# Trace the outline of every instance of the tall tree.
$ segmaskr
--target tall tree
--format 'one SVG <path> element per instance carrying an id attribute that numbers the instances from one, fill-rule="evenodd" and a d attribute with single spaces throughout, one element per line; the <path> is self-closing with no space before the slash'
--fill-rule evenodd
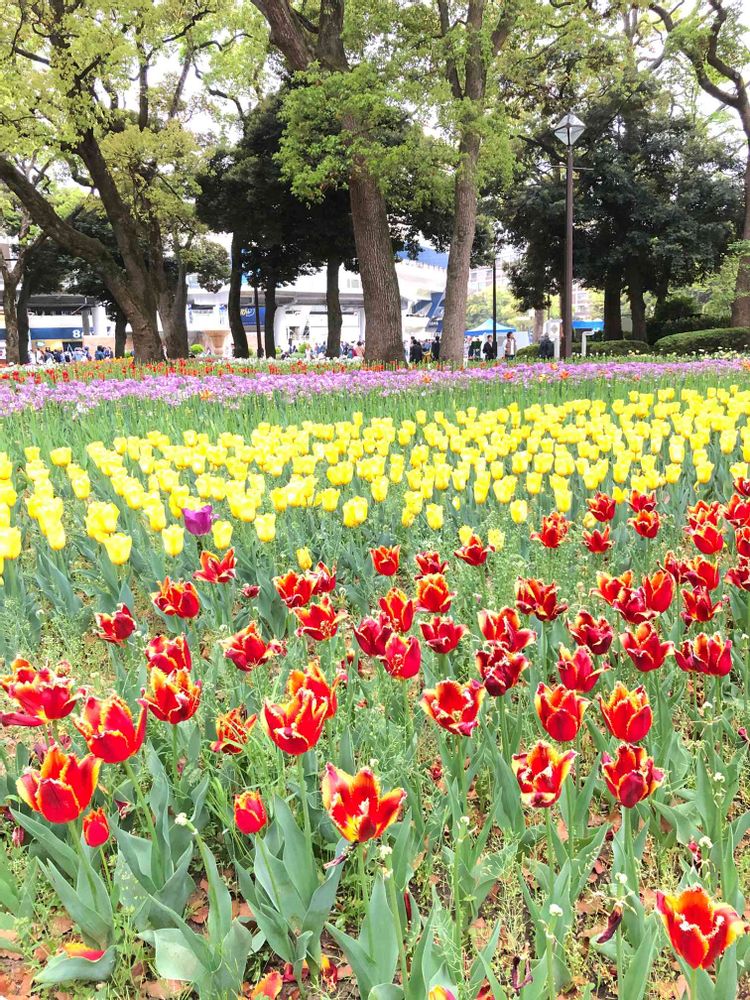
<path id="1" fill-rule="evenodd" d="M 690 4 L 680 3 L 673 7 L 659 3 L 649 3 L 668 37 L 667 52 L 677 52 L 688 59 L 695 73 L 698 84 L 704 92 L 737 114 L 746 142 L 746 157 L 744 179 L 744 212 L 741 233 L 742 242 L 732 310 L 732 325 L 740 327 L 750 327 L 750 79 L 745 71 L 750 61 L 750 49 L 747 42 L 747 26 L 741 22 L 748 9 L 742 0 L 694 0 Z"/>

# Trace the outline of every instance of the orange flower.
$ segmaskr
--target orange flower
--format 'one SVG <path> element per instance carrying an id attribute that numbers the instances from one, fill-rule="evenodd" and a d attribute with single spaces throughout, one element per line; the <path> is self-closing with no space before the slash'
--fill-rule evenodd
<path id="1" fill-rule="evenodd" d="M 750 502 L 747 496 L 738 493 L 734 493 L 726 506 L 724 513 L 725 519 L 736 528 L 750 524 Z"/>
<path id="2" fill-rule="evenodd" d="M 581 609 L 573 622 L 568 621 L 567 626 L 570 633 L 578 645 L 586 647 L 595 655 L 603 655 L 607 653 L 611 645 L 614 635 L 613 629 L 605 617 L 600 617 L 597 622 L 588 611 Z"/>
<path id="3" fill-rule="evenodd" d="M 280 598 L 287 608 L 291 610 L 307 605 L 313 594 L 316 580 L 314 576 L 291 571 L 283 576 L 273 578 L 274 585 Z"/>
<path id="4" fill-rule="evenodd" d="M 114 614 L 95 613 L 95 620 L 99 630 L 97 637 L 116 645 L 122 645 L 136 629 L 136 624 L 128 607 L 123 604 L 118 604 Z"/>
<path id="5" fill-rule="evenodd" d="M 465 685 L 453 680 L 444 680 L 437 683 L 434 689 L 425 689 L 420 700 L 421 707 L 439 726 L 451 733 L 469 737 L 478 723 L 478 715 L 485 692 L 484 687 L 473 678 Z"/>
<path id="6" fill-rule="evenodd" d="M 397 679 L 406 680 L 416 675 L 419 671 L 421 664 L 421 649 L 417 636 L 412 636 L 407 639 L 397 634 L 392 634 L 386 644 L 383 656 L 380 658 L 387 672 Z"/>
<path id="7" fill-rule="evenodd" d="M 605 522 L 613 520 L 616 512 L 616 503 L 614 499 L 608 495 L 602 492 L 598 492 L 591 498 L 587 499 L 587 504 L 589 511 L 598 522 Z"/>
<path id="8" fill-rule="evenodd" d="M 365 655 L 375 657 L 384 655 L 385 647 L 390 637 L 394 634 L 389 620 L 382 612 L 377 620 L 370 617 L 363 619 L 359 626 L 353 629 L 354 636 Z"/>
<path id="9" fill-rule="evenodd" d="M 71 941 L 62 945 L 64 951 L 69 958 L 80 958 L 93 963 L 98 961 L 104 956 L 105 951 L 92 948 L 81 942 Z"/>
<path id="10" fill-rule="evenodd" d="M 400 588 L 392 587 L 385 596 L 379 599 L 379 606 L 393 630 L 402 633 L 408 632 L 412 626 L 415 610 L 414 601 L 408 598 L 406 594 Z"/>
<path id="11" fill-rule="evenodd" d="M 680 668 L 685 671 L 701 673 L 712 676 L 726 676 L 731 672 L 732 662 L 731 654 L 732 640 L 724 640 L 718 632 L 710 637 L 705 633 L 701 633 L 691 641 L 685 639 L 679 650 L 675 650 L 675 658 Z"/>
<path id="12" fill-rule="evenodd" d="M 245 706 L 239 706 L 217 716 L 215 721 L 216 739 L 210 747 L 213 752 L 220 752 L 232 755 L 240 753 L 247 742 L 251 731 L 257 720 L 257 715 L 253 714 L 248 717 Z"/>
<path id="13" fill-rule="evenodd" d="M 674 578 L 664 570 L 660 570 L 650 576 L 644 576 L 642 583 L 642 589 L 648 609 L 660 614 L 668 609 L 674 597 Z"/>
<path id="14" fill-rule="evenodd" d="M 528 665 L 528 661 L 522 653 L 510 650 L 499 642 L 491 642 L 476 652 L 475 659 L 487 693 L 493 697 L 501 697 L 518 683 L 521 673 Z"/>
<path id="15" fill-rule="evenodd" d="M 591 592 L 603 598 L 608 605 L 613 606 L 623 592 L 631 590 L 632 578 L 632 571 L 628 570 L 619 577 L 614 577 L 609 574 L 602 572 L 597 572 L 597 587 Z"/>
<path id="16" fill-rule="evenodd" d="M 647 672 L 661 667 L 667 656 L 672 653 L 674 646 L 672 642 L 662 642 L 658 633 L 651 622 L 640 623 L 633 631 L 626 631 L 620 635 L 620 641 L 624 651 L 630 658 L 637 669 L 642 672 Z"/>
<path id="17" fill-rule="evenodd" d="M 646 692 L 642 685 L 631 692 L 622 682 L 618 681 L 606 701 L 600 694 L 599 699 L 600 709 L 606 725 L 612 735 L 616 738 L 631 743 L 639 742 L 645 738 L 652 725 L 653 717 Z"/>
<path id="18" fill-rule="evenodd" d="M 648 494 L 642 493 L 636 490 L 632 490 L 628 504 L 633 512 L 636 514 L 643 511 L 655 511 L 657 504 L 655 493 Z"/>
<path id="19" fill-rule="evenodd" d="M 632 526 L 637 534 L 644 538 L 651 539 L 655 538 L 658 533 L 661 521 L 658 512 L 654 510 L 640 510 L 635 516 L 628 519 L 628 524 Z"/>
<path id="20" fill-rule="evenodd" d="M 155 717 L 171 724 L 178 724 L 191 718 L 197 710 L 201 701 L 202 681 L 193 682 L 188 670 L 174 670 L 167 674 L 158 667 L 153 667 L 150 673 L 151 694 L 145 700 Z"/>
<path id="21" fill-rule="evenodd" d="M 710 968 L 714 961 L 730 947 L 739 936 L 746 932 L 747 926 L 736 911 L 727 904 L 714 901 L 700 885 L 684 890 L 677 896 L 656 892 L 656 909 L 662 918 L 674 950 L 692 968 Z"/>
<path id="22" fill-rule="evenodd" d="M 336 586 L 336 565 L 329 569 L 323 562 L 319 562 L 316 567 L 311 573 L 314 582 L 313 587 L 313 596 L 334 592 Z"/>
<path id="23" fill-rule="evenodd" d="M 712 601 L 710 592 L 704 587 L 697 587 L 692 590 L 683 589 L 681 594 L 684 607 L 680 614 L 687 627 L 694 622 L 703 623 L 711 620 L 722 605 L 721 599 L 716 604 Z"/>
<path id="24" fill-rule="evenodd" d="M 250 1000 L 260 1000 L 260 998 L 269 998 L 269 1000 L 275 1000 L 279 995 L 283 987 L 283 980 L 281 974 L 276 971 L 272 971 L 261 979 L 252 990 L 250 994 Z"/>
<path id="25" fill-rule="evenodd" d="M 534 630 L 522 628 L 520 618 L 516 609 L 509 607 L 504 607 L 496 612 L 484 609 L 479 611 L 477 616 L 480 630 L 485 639 L 491 643 L 500 643 L 510 651 L 515 653 L 520 652 L 537 639 Z"/>
<path id="26" fill-rule="evenodd" d="M 285 652 L 285 646 L 274 638 L 267 643 L 260 634 L 258 625 L 251 621 L 246 627 L 221 643 L 226 658 L 231 660 L 239 670 L 250 672 L 258 665 L 277 655 Z"/>
<path id="27" fill-rule="evenodd" d="M 539 541 L 545 548 L 556 549 L 564 541 L 568 534 L 570 527 L 570 523 L 560 511 L 555 510 L 550 514 L 543 517 L 541 522 L 540 531 L 532 532 L 530 536 L 531 540 Z"/>
<path id="28" fill-rule="evenodd" d="M 301 687 L 296 692 L 293 698 L 285 703 L 276 704 L 266 701 L 264 705 L 262 719 L 265 731 L 271 740 L 284 752 L 296 756 L 303 754 L 316 745 L 320 737 L 329 709 L 328 700 L 319 701 L 311 690 Z"/>
<path id="29" fill-rule="evenodd" d="M 87 845 L 92 848 L 97 848 L 106 843 L 110 836 L 110 827 L 105 813 L 102 807 L 89 812 L 83 819 L 82 827 L 84 839 Z"/>
<path id="30" fill-rule="evenodd" d="M 72 693 L 73 681 L 68 675 L 69 664 L 62 660 L 58 665 L 58 672 L 54 672 L 47 667 L 35 668 L 25 659 L 16 658 L 11 665 L 12 673 L 0 679 L 0 685 L 7 694 L 21 706 L 26 716 L 15 716 L 15 723 L 32 727 L 68 717 L 83 692 Z"/>
<path id="31" fill-rule="evenodd" d="M 725 580 L 728 585 L 733 586 L 745 591 L 750 591 L 750 559 L 744 558 L 740 558 L 735 567 L 728 569 L 725 575 Z"/>
<path id="32" fill-rule="evenodd" d="M 347 679 L 345 673 L 341 670 L 335 677 L 333 684 L 329 684 L 321 669 L 318 661 L 311 661 L 304 671 L 298 669 L 291 672 L 287 684 L 287 692 L 289 697 L 293 699 L 299 690 L 305 689 L 311 692 L 319 702 L 326 701 L 328 706 L 325 718 L 333 718 L 338 708 L 336 690 L 341 681 Z"/>
<path id="33" fill-rule="evenodd" d="M 167 673 L 177 669 L 190 670 L 192 665 L 191 655 L 185 634 L 174 637 L 168 637 L 164 635 L 158 635 L 149 641 L 145 649 L 145 655 L 149 669 L 156 667 Z"/>
<path id="34" fill-rule="evenodd" d="M 139 700 L 140 712 L 137 724 L 128 705 L 119 695 L 113 695 L 105 699 L 101 700 L 93 696 L 88 697 L 84 705 L 81 717 L 73 720 L 73 724 L 85 739 L 88 749 L 98 758 L 109 764 L 120 763 L 127 760 L 139 751 L 144 741 L 146 726 L 147 708 L 144 701 Z"/>
<path id="35" fill-rule="evenodd" d="M 295 633 L 299 636 L 306 636 L 317 642 L 326 641 L 336 636 L 340 622 L 344 620 L 346 616 L 344 612 L 336 612 L 328 597 L 324 597 L 319 603 L 313 604 L 306 608 L 295 608 L 294 612 L 300 624 Z"/>
<path id="36" fill-rule="evenodd" d="M 590 531 L 584 530 L 582 533 L 582 540 L 584 545 L 588 551 L 594 554 L 602 554 L 608 551 L 612 547 L 614 543 L 610 536 L 610 529 L 608 524 L 603 530 L 594 530 Z"/>
<path id="37" fill-rule="evenodd" d="M 451 652 L 455 649 L 467 630 L 465 625 L 454 622 L 452 618 L 436 616 L 429 622 L 424 622 L 419 625 L 428 647 L 438 654 L 446 654 Z"/>
<path id="38" fill-rule="evenodd" d="M 526 753 L 513 755 L 512 766 L 520 788 L 522 801 L 525 805 L 548 808 L 552 806 L 559 800 L 564 782 L 577 755 L 576 751 L 570 750 L 563 754 L 557 752 L 554 748 L 544 741 L 539 741 Z"/>
<path id="39" fill-rule="evenodd" d="M 568 742 L 576 738 L 582 722 L 584 713 L 589 703 L 587 699 L 580 698 L 575 691 L 568 690 L 562 683 L 551 688 L 540 682 L 535 697 L 535 708 L 545 731 L 554 739 L 560 742 Z"/>
<path id="40" fill-rule="evenodd" d="M 589 651 L 586 647 L 580 646 L 572 652 L 560 643 L 557 665 L 561 682 L 567 688 L 584 694 L 591 691 L 602 674 L 610 669 L 608 662 L 596 670 Z"/>
<path id="41" fill-rule="evenodd" d="M 418 567 L 416 579 L 427 575 L 444 574 L 449 564 L 442 559 L 437 551 L 424 551 L 415 554 L 414 559 Z"/>
<path id="42" fill-rule="evenodd" d="M 73 754 L 66 754 L 55 744 L 51 744 L 47 750 L 38 771 L 27 767 L 17 781 L 17 791 L 22 800 L 51 823 L 62 823 L 74 821 L 87 809 L 96 789 L 101 761 L 90 754 L 80 760 Z"/>
<path id="43" fill-rule="evenodd" d="M 664 772 L 655 767 L 653 759 L 648 757 L 644 748 L 623 744 L 618 747 L 615 759 L 605 752 L 602 758 L 602 773 L 609 792 L 623 807 L 632 808 L 641 801 L 651 795 L 664 780 Z"/>
<path id="44" fill-rule="evenodd" d="M 452 601 L 456 594 L 448 589 L 448 584 L 443 574 L 428 574 L 416 580 L 416 596 L 418 609 L 433 614 L 443 614 L 449 612 Z"/>
<path id="45" fill-rule="evenodd" d="M 382 546 L 376 549 L 370 549 L 370 554 L 373 564 L 376 573 L 382 576 L 389 577 L 395 575 L 399 569 L 400 553 L 400 544 L 392 547 Z"/>
<path id="46" fill-rule="evenodd" d="M 163 582 L 159 584 L 159 590 L 151 595 L 155 607 L 164 614 L 168 616 L 175 616 L 185 619 L 195 618 L 200 612 L 200 600 L 193 584 L 189 582 L 177 581 L 173 583 L 168 575 Z"/>
<path id="47" fill-rule="evenodd" d="M 352 776 L 328 762 L 321 786 L 323 807 L 328 811 L 332 821 L 343 837 L 350 843 L 362 843 L 381 836 L 397 820 L 400 809 L 406 798 L 405 789 L 396 788 L 381 797 L 379 783 L 372 771 L 366 768 Z"/>
<path id="48" fill-rule="evenodd" d="M 236 562 L 234 550 L 230 547 L 221 558 L 212 552 L 205 550 L 201 552 L 200 557 L 201 568 L 193 573 L 193 579 L 213 584 L 222 584 L 227 583 L 236 578 Z"/>
<path id="49" fill-rule="evenodd" d="M 516 583 L 516 606 L 521 613 L 535 616 L 539 621 L 552 621 L 567 610 L 568 604 L 558 602 L 558 588 L 556 583 L 546 584 L 541 580 L 519 578 Z"/>
<path id="50" fill-rule="evenodd" d="M 488 555 L 495 550 L 492 546 L 484 546 L 480 538 L 476 534 L 472 533 L 466 543 L 453 552 L 455 556 L 470 565 L 475 567 L 482 565 L 486 562 Z"/>
<path id="51" fill-rule="evenodd" d="M 234 803 L 234 817 L 237 828 L 245 835 L 252 835 L 257 833 L 267 824 L 267 814 L 260 793 L 256 792 L 246 791 L 235 796 Z"/>

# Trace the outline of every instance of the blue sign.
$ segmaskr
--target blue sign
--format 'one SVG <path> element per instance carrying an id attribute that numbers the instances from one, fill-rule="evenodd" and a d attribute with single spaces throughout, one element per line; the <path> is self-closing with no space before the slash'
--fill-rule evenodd
<path id="1" fill-rule="evenodd" d="M 247 307 L 241 307 L 240 312 L 243 326 L 254 328 L 256 327 L 256 316 L 255 309 L 252 305 Z M 261 327 L 264 323 L 265 319 L 265 307 L 261 306 L 259 309 Z"/>
<path id="2" fill-rule="evenodd" d="M 30 328 L 30 336 L 31 340 L 44 341 L 48 340 L 61 341 L 83 340 L 83 329 L 78 327 L 74 328 L 68 327 L 59 327 L 37 328 Z M 0 326 L 0 340 L 6 340 L 6 329 Z"/>

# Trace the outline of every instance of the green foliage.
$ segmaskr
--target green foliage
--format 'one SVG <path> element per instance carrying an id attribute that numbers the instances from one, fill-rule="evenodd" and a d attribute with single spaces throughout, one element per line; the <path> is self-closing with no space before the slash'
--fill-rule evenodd
<path id="1" fill-rule="evenodd" d="M 750 328 L 724 328 L 681 333 L 664 337 L 658 340 L 655 346 L 656 351 L 660 353 L 693 354 L 701 352 L 738 351 L 742 352 L 750 350 Z"/>
<path id="2" fill-rule="evenodd" d="M 651 344 L 663 337 L 674 334 L 707 330 L 728 328 L 730 324 L 730 315 L 701 314 L 662 322 L 655 320 L 650 320 L 646 326 Z"/>
<path id="3" fill-rule="evenodd" d="M 642 341 L 622 339 L 621 340 L 587 342 L 587 355 L 599 357 L 606 356 L 626 356 L 632 354 L 648 354 L 652 349 L 648 343 Z M 533 344 L 517 350 L 517 358 L 524 360 L 535 360 L 539 358 L 539 345 Z M 573 344 L 573 356 L 580 356 L 580 344 Z"/>

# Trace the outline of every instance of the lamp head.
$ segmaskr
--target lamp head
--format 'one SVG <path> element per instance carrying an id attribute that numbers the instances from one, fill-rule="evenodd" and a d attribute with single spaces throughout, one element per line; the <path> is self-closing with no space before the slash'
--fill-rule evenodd
<path id="1" fill-rule="evenodd" d="M 572 147 L 578 140 L 586 128 L 584 124 L 574 113 L 567 113 L 555 127 L 554 132 L 555 136 L 567 147 Z"/>

